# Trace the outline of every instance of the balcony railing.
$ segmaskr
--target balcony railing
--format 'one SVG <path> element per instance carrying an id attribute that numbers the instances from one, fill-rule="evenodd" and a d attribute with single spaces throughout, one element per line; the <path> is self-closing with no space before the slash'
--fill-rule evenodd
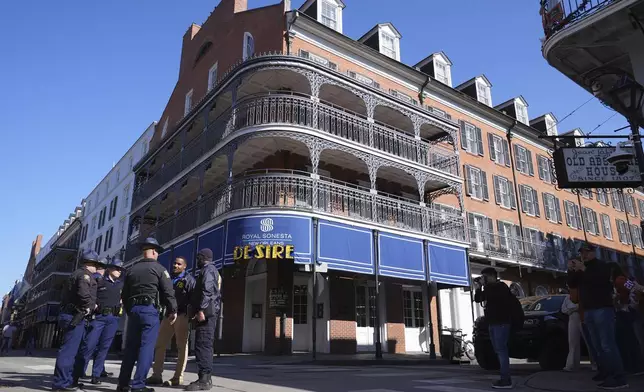
<path id="1" fill-rule="evenodd" d="M 221 139 L 227 127 L 231 132 L 254 126 L 273 124 L 295 125 L 309 128 L 341 138 L 360 145 L 367 146 L 391 155 L 454 175 L 459 173 L 457 153 L 451 150 L 415 137 L 393 127 L 379 123 L 371 123 L 362 116 L 328 103 L 322 102 L 316 103 L 307 96 L 280 93 L 260 96 L 251 96 L 242 100 L 234 107 L 226 111 L 203 132 L 192 140 L 181 152 L 170 159 L 145 182 L 138 186 L 133 197 L 135 206 L 147 198 L 162 186 L 213 148 Z"/>
<path id="2" fill-rule="evenodd" d="M 492 232 L 469 228 L 469 235 L 471 246 L 470 253 L 477 254 L 482 254 L 489 257 L 497 257 L 531 264 L 545 268 L 560 270 L 565 270 L 569 254 L 561 245 L 556 245 L 554 241 L 532 242 L 513 236 L 500 235 Z"/>
<path id="3" fill-rule="evenodd" d="M 541 6 L 542 21 L 546 40 L 550 38 L 553 34 L 598 11 L 619 0 L 562 0 L 558 2 L 551 0 L 540 0 Z"/>
<path id="4" fill-rule="evenodd" d="M 187 206 L 171 218 L 159 223 L 154 233 L 158 241 L 163 244 L 231 211 L 273 208 L 282 208 L 286 210 L 301 210 L 319 212 L 341 217 L 380 224 L 399 229 L 433 235 L 459 241 L 467 241 L 464 219 L 460 214 L 452 214 L 421 205 L 419 202 L 386 194 L 373 194 L 367 189 L 354 185 L 325 178 L 314 180 L 309 173 L 301 172 L 273 170 L 249 171 L 236 178 L 230 185 L 224 184 L 203 197 L 199 201 Z M 130 259 L 138 255 L 138 251 L 129 251 L 137 248 L 129 245 L 126 258 Z"/>

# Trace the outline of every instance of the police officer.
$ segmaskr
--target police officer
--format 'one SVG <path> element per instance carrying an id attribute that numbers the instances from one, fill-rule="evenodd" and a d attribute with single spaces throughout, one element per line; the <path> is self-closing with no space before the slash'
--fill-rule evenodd
<path id="1" fill-rule="evenodd" d="M 195 286 L 195 280 L 187 270 L 187 262 L 185 257 L 177 257 L 174 262 L 171 275 L 178 306 L 178 316 L 174 325 L 170 325 L 168 318 L 162 321 L 155 348 L 155 356 L 152 376 L 146 380 L 148 385 L 180 386 L 183 382 L 183 376 L 187 361 L 189 330 L 188 308 L 190 303 L 190 298 Z M 164 367 L 166 349 L 173 336 L 175 336 L 178 350 L 178 356 L 174 376 L 163 384 L 162 374 Z"/>
<path id="2" fill-rule="evenodd" d="M 121 311 L 121 292 L 123 284 L 120 278 L 123 271 L 123 262 L 115 257 L 106 267 L 107 274 L 97 280 L 97 307 L 94 313 L 94 317 L 84 339 L 76 359 L 74 370 L 74 377 L 76 381 L 79 376 L 84 374 L 90 359 L 93 355 L 93 363 L 92 374 L 90 383 L 96 385 L 101 383 L 100 378 L 104 370 L 104 363 L 118 328 Z"/>
<path id="3" fill-rule="evenodd" d="M 96 280 L 91 277 L 102 264 L 99 260 L 95 251 L 85 250 L 81 257 L 82 266 L 71 274 L 63 290 L 58 325 L 64 332 L 63 340 L 57 356 L 54 373 L 54 377 L 52 389 L 56 391 L 76 391 L 79 385 L 75 385 L 72 375 L 74 361 L 85 332 L 85 318 L 96 308 Z"/>
<path id="4" fill-rule="evenodd" d="M 195 353 L 199 376 L 198 380 L 187 386 L 185 390 L 189 391 L 210 390 L 212 386 L 212 381 L 213 343 L 215 332 L 215 328 L 219 314 L 221 297 L 219 287 L 219 274 L 216 267 L 212 261 L 214 255 L 210 249 L 204 248 L 197 254 L 197 264 L 201 271 L 197 281 L 191 303 L 191 310 L 195 313 L 193 318 L 195 322 Z"/>
<path id="5" fill-rule="evenodd" d="M 159 293 L 171 325 L 175 323 L 177 316 L 177 303 L 175 299 L 174 292 L 168 271 L 156 261 L 163 249 L 154 238 L 147 238 L 141 245 L 143 259 L 135 264 L 126 272 L 121 296 L 128 315 L 126 346 L 118 380 L 117 392 L 128 392 L 133 369 L 136 361 L 137 369 L 131 384 L 132 392 L 153 392 L 154 390 L 145 386 L 146 378 L 153 361 L 154 348 L 159 330 Z"/>

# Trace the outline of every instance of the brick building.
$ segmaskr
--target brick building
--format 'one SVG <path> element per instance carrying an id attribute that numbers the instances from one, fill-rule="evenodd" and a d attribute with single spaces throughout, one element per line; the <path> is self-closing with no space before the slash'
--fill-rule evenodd
<path id="1" fill-rule="evenodd" d="M 434 53 L 412 67 L 400 62 L 400 32 L 390 23 L 378 24 L 356 41 L 342 34 L 344 2 L 337 0 L 308 0 L 297 10 L 291 10 L 289 1 L 248 11 L 245 0 L 222 0 L 202 26 L 191 25 L 184 36 L 178 80 L 155 130 L 149 153 L 137 164 L 126 260 L 129 264 L 140 257 L 136 244 L 146 236 L 155 236 L 166 249 L 159 259 L 167 268 L 174 257 L 184 256 L 193 264 L 197 249 L 210 246 L 224 276 L 222 346 L 225 351 L 311 351 L 314 321 L 317 351 L 344 353 L 374 350 L 379 334 L 383 349 L 390 352 L 427 351 L 443 326 L 471 329 L 473 312 L 468 288 L 471 276 L 486 265 L 495 265 L 520 296 L 551 291 L 558 287 L 570 238 L 583 239 L 581 212 L 592 204 L 592 212 L 584 215 L 594 233 L 602 211 L 608 214 L 612 235 L 591 235 L 588 240 L 624 254 L 637 250 L 617 241 L 616 219 L 625 219 L 625 214 L 591 200 L 578 201 L 576 194 L 558 191 L 552 183 L 548 143 L 538 136 L 556 130 L 556 119 L 550 113 L 528 121 L 527 103 L 522 96 L 492 107 L 491 82 L 482 75 L 452 88 L 451 62 L 445 53 Z M 271 245 L 272 257 L 258 260 L 257 245 Z M 286 348 L 280 343 L 280 313 L 285 312 Z M 324 271 L 313 285 L 312 261 L 317 260 Z M 291 245 L 293 258 L 272 259 Z M 249 261 L 244 256 L 243 247 L 250 246 Z"/>

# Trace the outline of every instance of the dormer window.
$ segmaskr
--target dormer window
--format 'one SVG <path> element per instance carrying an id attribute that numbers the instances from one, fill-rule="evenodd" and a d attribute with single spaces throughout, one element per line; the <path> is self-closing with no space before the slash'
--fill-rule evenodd
<path id="1" fill-rule="evenodd" d="M 482 103 L 486 105 L 491 106 L 492 104 L 491 97 L 490 86 L 485 83 L 485 81 L 481 80 L 477 80 L 476 84 L 477 92 L 477 100 Z"/>
<path id="2" fill-rule="evenodd" d="M 329 2 L 330 1 L 321 0 L 321 22 L 328 27 L 337 31 L 337 14 L 338 6 Z"/>
<path id="3" fill-rule="evenodd" d="M 434 63 L 435 67 L 435 78 L 439 81 L 447 85 L 450 85 L 449 70 L 447 64 L 444 63 L 440 61 L 437 61 Z"/>
<path id="4" fill-rule="evenodd" d="M 452 85 L 451 70 L 452 62 L 443 51 L 432 54 L 415 65 L 414 67 L 424 73 L 431 76 L 438 81 L 451 87 Z"/>
<path id="5" fill-rule="evenodd" d="M 517 99 L 515 102 L 516 119 L 520 122 L 524 124 L 529 125 L 527 107 L 521 100 Z"/>
<path id="6" fill-rule="evenodd" d="M 397 59 L 397 54 L 395 42 L 395 37 L 383 32 L 381 35 L 381 52 L 390 58 Z"/>
<path id="7" fill-rule="evenodd" d="M 549 116 L 547 114 L 545 118 L 546 130 L 546 134 L 550 136 L 556 135 L 558 134 L 556 121 Z"/>

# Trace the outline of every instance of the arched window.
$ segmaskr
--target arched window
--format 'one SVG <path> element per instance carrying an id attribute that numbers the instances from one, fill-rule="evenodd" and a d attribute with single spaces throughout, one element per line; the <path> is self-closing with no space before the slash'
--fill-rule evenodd
<path id="1" fill-rule="evenodd" d="M 243 60 L 245 60 L 254 55 L 254 40 L 253 36 L 249 32 L 245 32 L 244 34 L 243 49 Z"/>
<path id="2" fill-rule="evenodd" d="M 549 291 L 547 287 L 540 285 L 535 288 L 535 295 L 538 296 L 545 296 L 549 295 Z"/>
<path id="3" fill-rule="evenodd" d="M 510 291 L 518 298 L 523 298 L 525 297 L 525 293 L 523 289 L 519 283 L 518 283 L 515 282 L 510 285 Z"/>

